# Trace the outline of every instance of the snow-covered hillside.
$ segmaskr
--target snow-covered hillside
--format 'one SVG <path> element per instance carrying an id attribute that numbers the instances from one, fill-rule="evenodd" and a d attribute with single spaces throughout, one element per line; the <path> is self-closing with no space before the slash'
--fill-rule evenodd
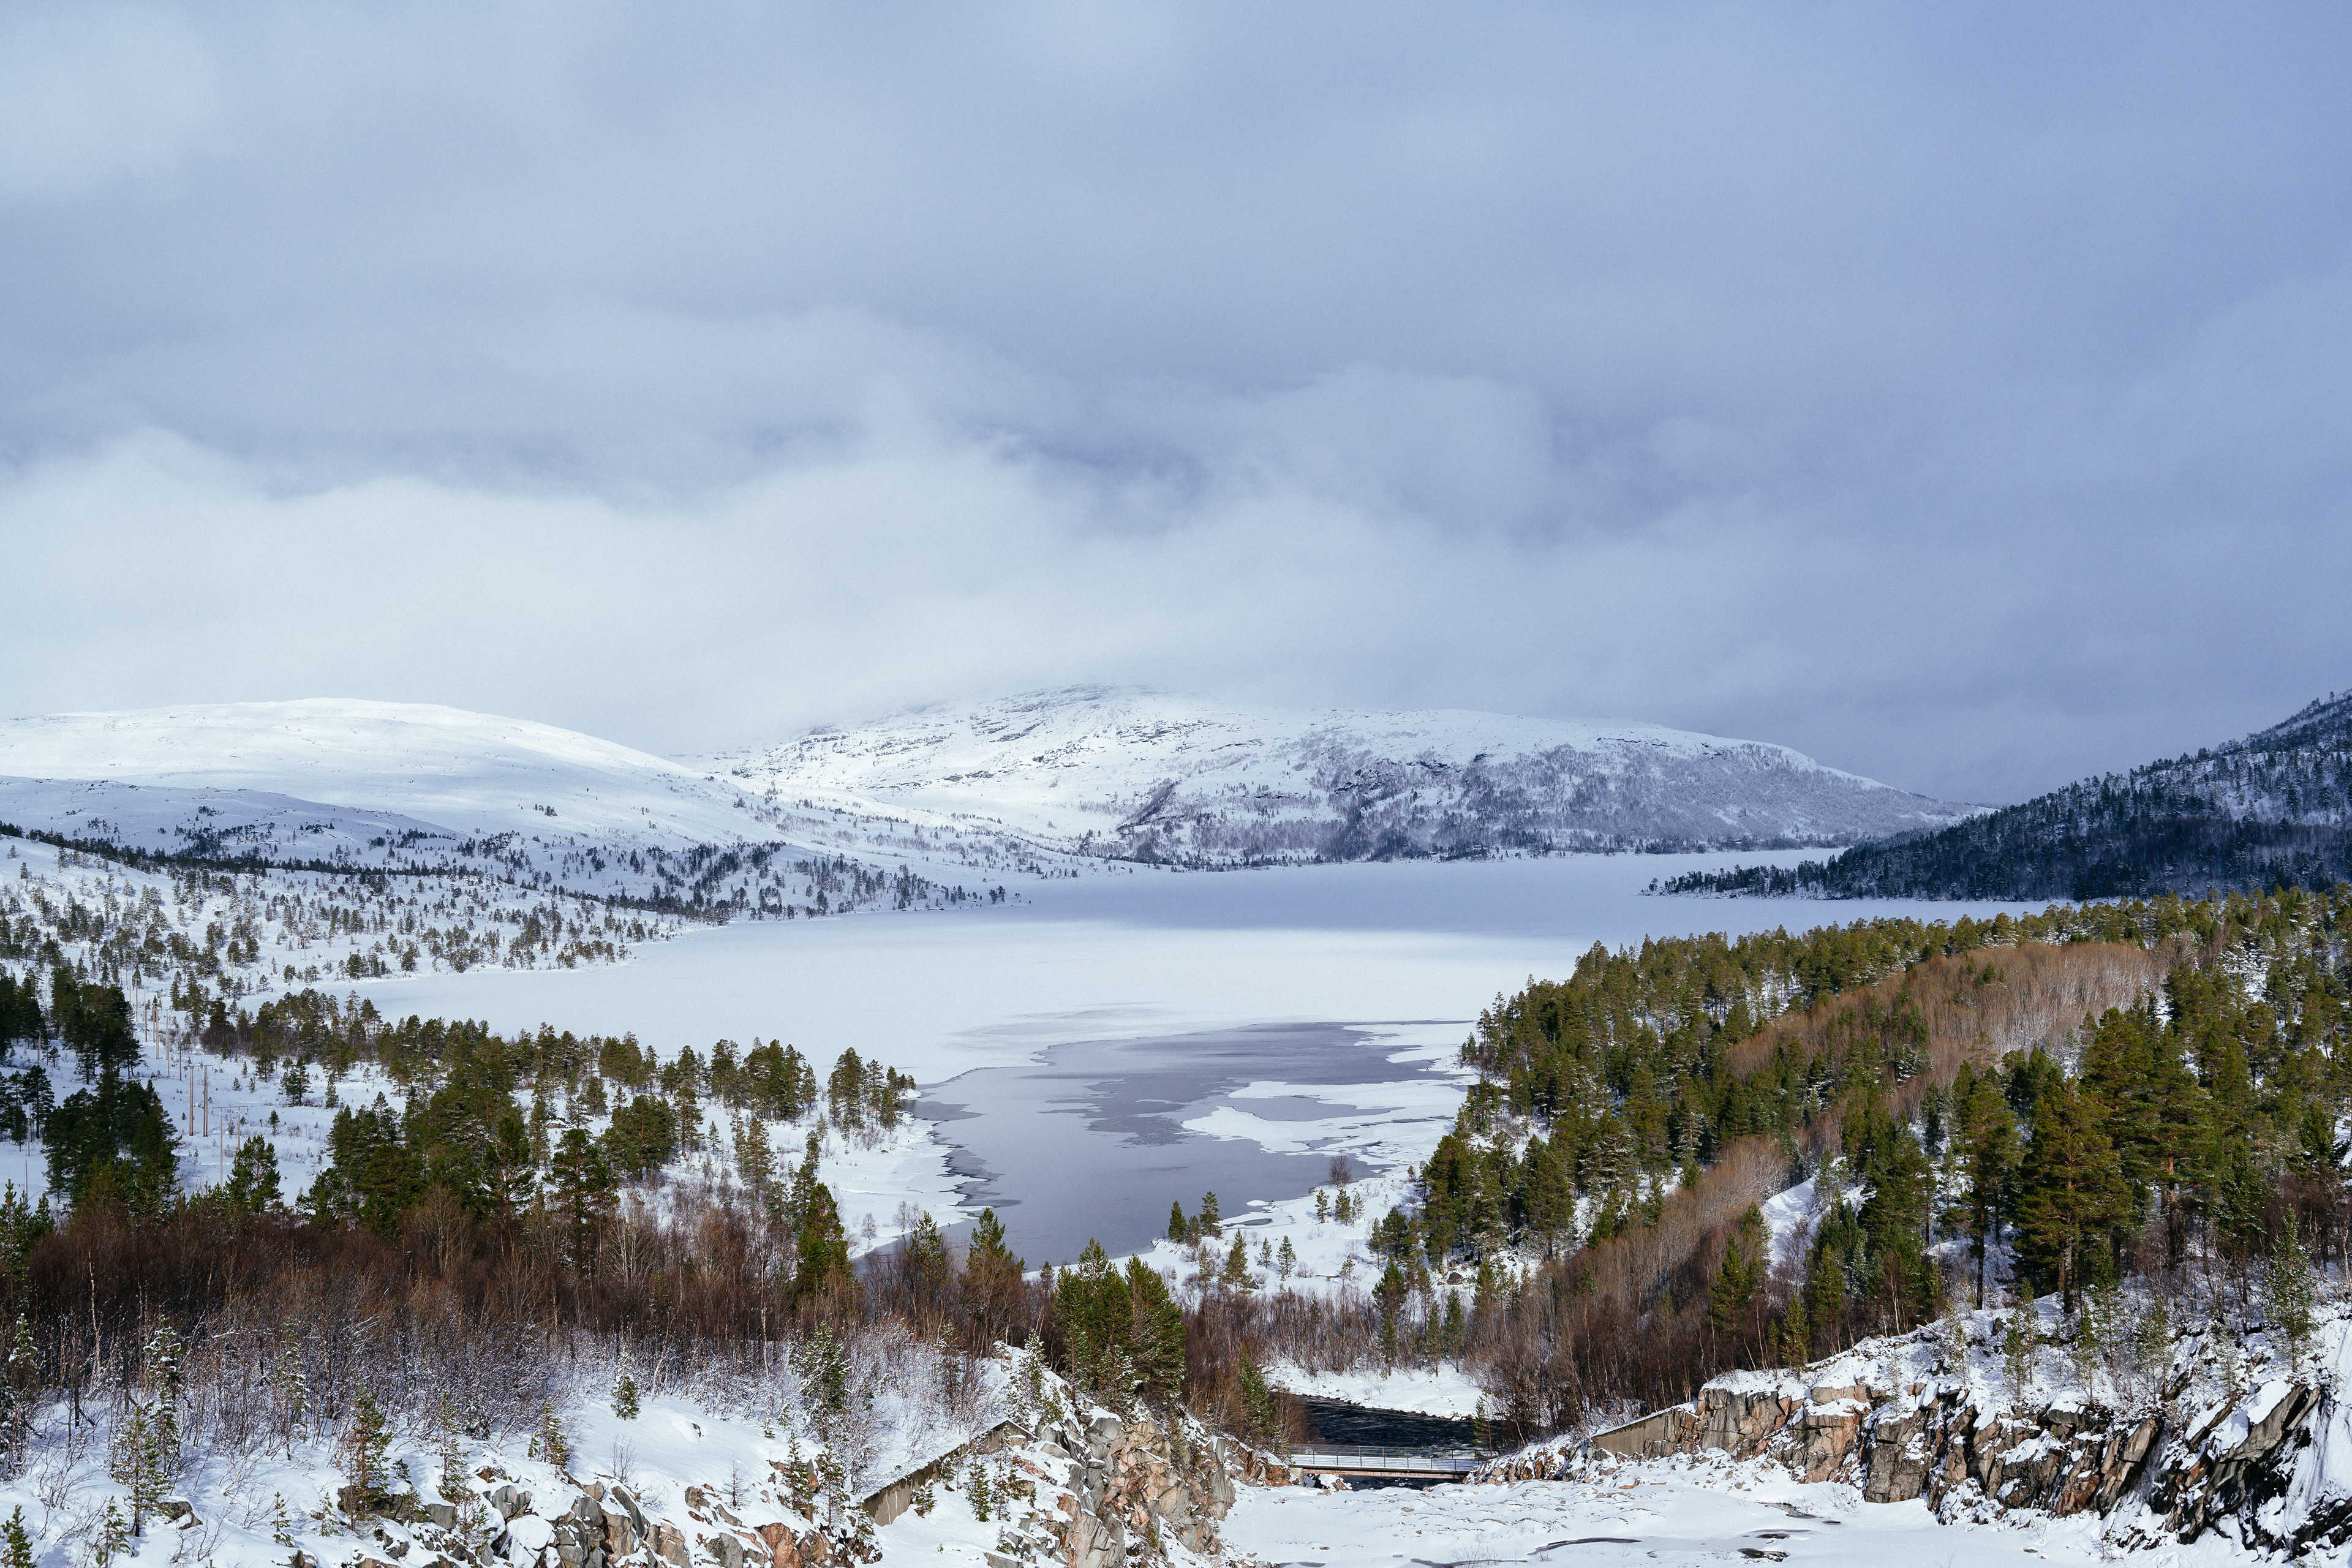
<path id="1" fill-rule="evenodd" d="M 571 731 L 434 705 L 311 700 L 42 716 L 0 721 L 0 822 L 73 838 L 217 859 L 486 874 L 526 887 L 728 906 L 751 912 L 869 902 L 903 865 L 938 858 L 939 846 L 886 812 L 782 807 L 761 801 L 730 780 Z M 959 842 L 950 863 L 1013 874 L 1038 868 L 1034 849 Z"/>
<path id="2" fill-rule="evenodd" d="M 144 810 L 133 795 L 107 797 L 101 809 L 144 828 L 143 838 L 170 833 L 163 821 L 200 791 L 259 792 L 409 818 L 462 837 L 514 834 L 551 841 L 673 848 L 765 837 L 741 791 L 664 759 L 553 726 L 431 705 L 323 699 L 268 703 L 196 705 L 105 713 L 72 713 L 16 719 L 0 723 L 0 776 L 163 786 Z"/>
<path id="3" fill-rule="evenodd" d="M 1663 847 L 1707 847 L 1845 843 L 1954 822 L 1976 808 L 1923 798 L 1820 763 L 1785 747 L 1631 723 L 1528 719 L 1465 711 L 1286 710 L 1221 706 L 1145 689 L 1086 686 L 1042 691 L 1000 700 L 933 706 L 845 730 L 823 728 L 768 751 L 715 757 L 712 768 L 775 805 L 894 808 L 955 830 L 993 829 L 1070 854 L 1211 865 Z"/>

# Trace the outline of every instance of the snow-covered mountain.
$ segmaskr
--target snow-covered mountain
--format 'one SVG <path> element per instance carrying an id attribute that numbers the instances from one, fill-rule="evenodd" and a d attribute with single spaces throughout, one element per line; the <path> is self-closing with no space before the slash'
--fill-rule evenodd
<path id="1" fill-rule="evenodd" d="M 993 830 L 1063 853 L 1203 866 L 1640 847 L 1735 847 L 1843 844 L 1956 822 L 1979 808 L 1929 799 L 1826 766 L 1785 747 L 1631 723 L 1530 719 L 1466 711 L 1288 710 L 1219 706 L 1149 689 L 1081 686 L 996 700 L 936 705 L 849 729 L 821 729 L 767 751 L 715 757 L 710 766 L 772 805 L 899 812 L 937 830 Z"/>
<path id="2" fill-rule="evenodd" d="M 527 886 L 780 911 L 803 900 L 835 909 L 877 900 L 913 842 L 887 814 L 773 807 L 726 779 L 572 731 L 433 705 L 313 700 L 51 715 L 0 721 L 0 823 L 159 852 L 284 864 L 479 872 Z M 1034 851 L 988 858 L 992 846 L 977 845 L 958 862 L 1013 870 Z"/>

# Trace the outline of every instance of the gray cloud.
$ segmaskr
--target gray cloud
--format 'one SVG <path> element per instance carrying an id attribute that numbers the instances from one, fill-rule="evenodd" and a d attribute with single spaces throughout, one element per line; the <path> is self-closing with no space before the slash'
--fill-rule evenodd
<path id="1" fill-rule="evenodd" d="M 2347 165 L 2334 68 L 2352 25 L 2335 12 L 1982 8 L 1946 16 L 1707 7 L 1284 8 L 1262 14 L 1071 5 L 985 9 L 253 8 L 24 7 L 0 19 L 0 524 L 17 591 L 1 641 L 18 710 L 349 691 L 515 711 L 668 752 L 737 743 L 925 699 L 1077 679 L 1146 679 L 1248 698 L 1632 716 L 1788 742 L 1908 787 L 1992 800 L 2243 731 L 2347 679 Z"/>

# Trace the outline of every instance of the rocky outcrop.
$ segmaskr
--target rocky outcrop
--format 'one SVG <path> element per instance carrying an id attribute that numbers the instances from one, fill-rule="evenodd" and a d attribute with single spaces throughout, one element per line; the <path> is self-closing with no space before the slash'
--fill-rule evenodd
<path id="1" fill-rule="evenodd" d="M 1859 1381 L 1809 1386 L 1790 1379 L 1744 1374 L 1710 1383 L 1691 1404 L 1591 1439 L 1602 1452 L 1625 1453 L 1625 1433 L 1641 1433 L 1641 1452 L 1718 1450 L 1738 1458 L 1773 1457 L 1806 1481 L 1847 1480 L 1860 1488 L 1866 1501 L 1889 1502 L 1924 1497 L 1937 1510 L 1949 1499 L 1980 1496 L 2003 1508 L 2033 1507 L 2059 1515 L 2112 1508 L 2136 1480 L 2154 1445 L 2160 1424 L 2155 1416 L 2119 1425 L 2106 1410 L 2055 1404 L 2026 1416 L 1980 1408 L 1958 1380 L 1928 1379 L 1891 1389 Z"/>
<path id="2" fill-rule="evenodd" d="M 1131 1545 L 1149 1547 L 1171 1539 L 1196 1553 L 1212 1556 L 1216 1549 L 1216 1527 L 1236 1497 L 1235 1474 L 1258 1484 L 1287 1484 L 1288 1469 L 1227 1438 L 1211 1438 L 1184 1418 L 1142 1415 L 1129 1422 L 1099 1411 L 1083 1424 L 1072 1420 L 1046 1436 L 1047 1458 L 1066 1458 L 1063 1487 L 1053 1500 L 1051 1536 L 1037 1554 L 1076 1568 L 1101 1568 L 1124 1562 Z"/>
<path id="3" fill-rule="evenodd" d="M 494 1467 L 478 1473 L 486 1488 L 453 1504 L 404 1494 L 371 1516 L 375 1548 L 360 1555 L 385 1568 L 848 1568 L 881 1556 L 876 1531 L 908 1509 L 929 1510 L 939 1489 L 960 1490 L 998 1533 L 992 1568 L 1050 1563 L 1072 1568 L 1122 1568 L 1131 1559 L 1164 1560 L 1177 1548 L 1213 1561 L 1219 1553 L 1217 1529 L 1243 1484 L 1287 1485 L 1297 1477 L 1285 1462 L 1208 1430 L 1183 1414 L 1121 1415 L 1081 1403 L 1066 1383 L 1046 1373 L 1042 1393 L 1024 1412 L 856 1500 L 825 1493 L 823 1468 L 802 1458 L 768 1461 L 774 1473 L 753 1482 L 731 1473 L 726 1486 L 684 1485 L 677 1503 L 652 1507 L 629 1486 L 564 1479 L 555 1496 L 538 1500 Z"/>
<path id="4" fill-rule="evenodd" d="M 1780 1461 L 1806 1481 L 1845 1480 L 1869 1503 L 1923 1500 L 1944 1519 L 2032 1509 L 2054 1516 L 2105 1515 L 2108 1538 L 2126 1546 L 2191 1541 L 2218 1529 L 2245 1546 L 2295 1554 L 2315 1544 L 2336 1549 L 2352 1542 L 2352 1413 L 2328 1386 L 2274 1378 L 2246 1395 L 2224 1395 L 2200 1414 L 2166 1408 L 2123 1413 L 2075 1399 L 2021 1410 L 1996 1406 L 1980 1385 L 1934 1374 L 1887 1386 L 1868 1379 L 1808 1384 L 1801 1374 L 1736 1373 L 1707 1384 L 1692 1402 L 1601 1433 L 1571 1447 L 1534 1450 L 1495 1462 L 1481 1479 L 1507 1481 L 1559 1476 L 1598 1462 L 1707 1450 Z"/>

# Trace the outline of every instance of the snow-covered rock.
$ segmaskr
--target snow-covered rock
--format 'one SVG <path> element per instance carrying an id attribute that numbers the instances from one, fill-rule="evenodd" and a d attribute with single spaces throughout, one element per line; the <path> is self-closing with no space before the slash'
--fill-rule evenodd
<path id="1" fill-rule="evenodd" d="M 2034 1372 L 2022 1400 L 2003 1386 L 1994 1314 L 1979 1311 L 1911 1335 L 1870 1341 L 1802 1370 L 1732 1373 L 1708 1382 L 1693 1400 L 1608 1430 L 1538 1445 L 1493 1461 L 1479 1478 L 1492 1483 L 1574 1479 L 1601 1469 L 1697 1457 L 1773 1462 L 1800 1483 L 1847 1485 L 1864 1503 L 1922 1504 L 1942 1521 L 2091 1520 L 2102 1539 L 2122 1548 L 2189 1544 L 2211 1536 L 2287 1556 L 2352 1542 L 2352 1426 L 2329 1367 L 2352 1348 L 2352 1320 L 2333 1315 L 2319 1327 L 2315 1358 L 2215 1325 L 2175 1339 L 2166 1364 L 2137 1374 L 2129 1395 L 2103 1372 L 2090 1384 L 2038 1382 L 2056 1361 L 2053 1331 L 2067 1331 L 2052 1300 L 2033 1308 Z M 2244 1387 L 2236 1381 L 2237 1350 L 2214 1342 L 2237 1337 L 2284 1373 Z"/>

